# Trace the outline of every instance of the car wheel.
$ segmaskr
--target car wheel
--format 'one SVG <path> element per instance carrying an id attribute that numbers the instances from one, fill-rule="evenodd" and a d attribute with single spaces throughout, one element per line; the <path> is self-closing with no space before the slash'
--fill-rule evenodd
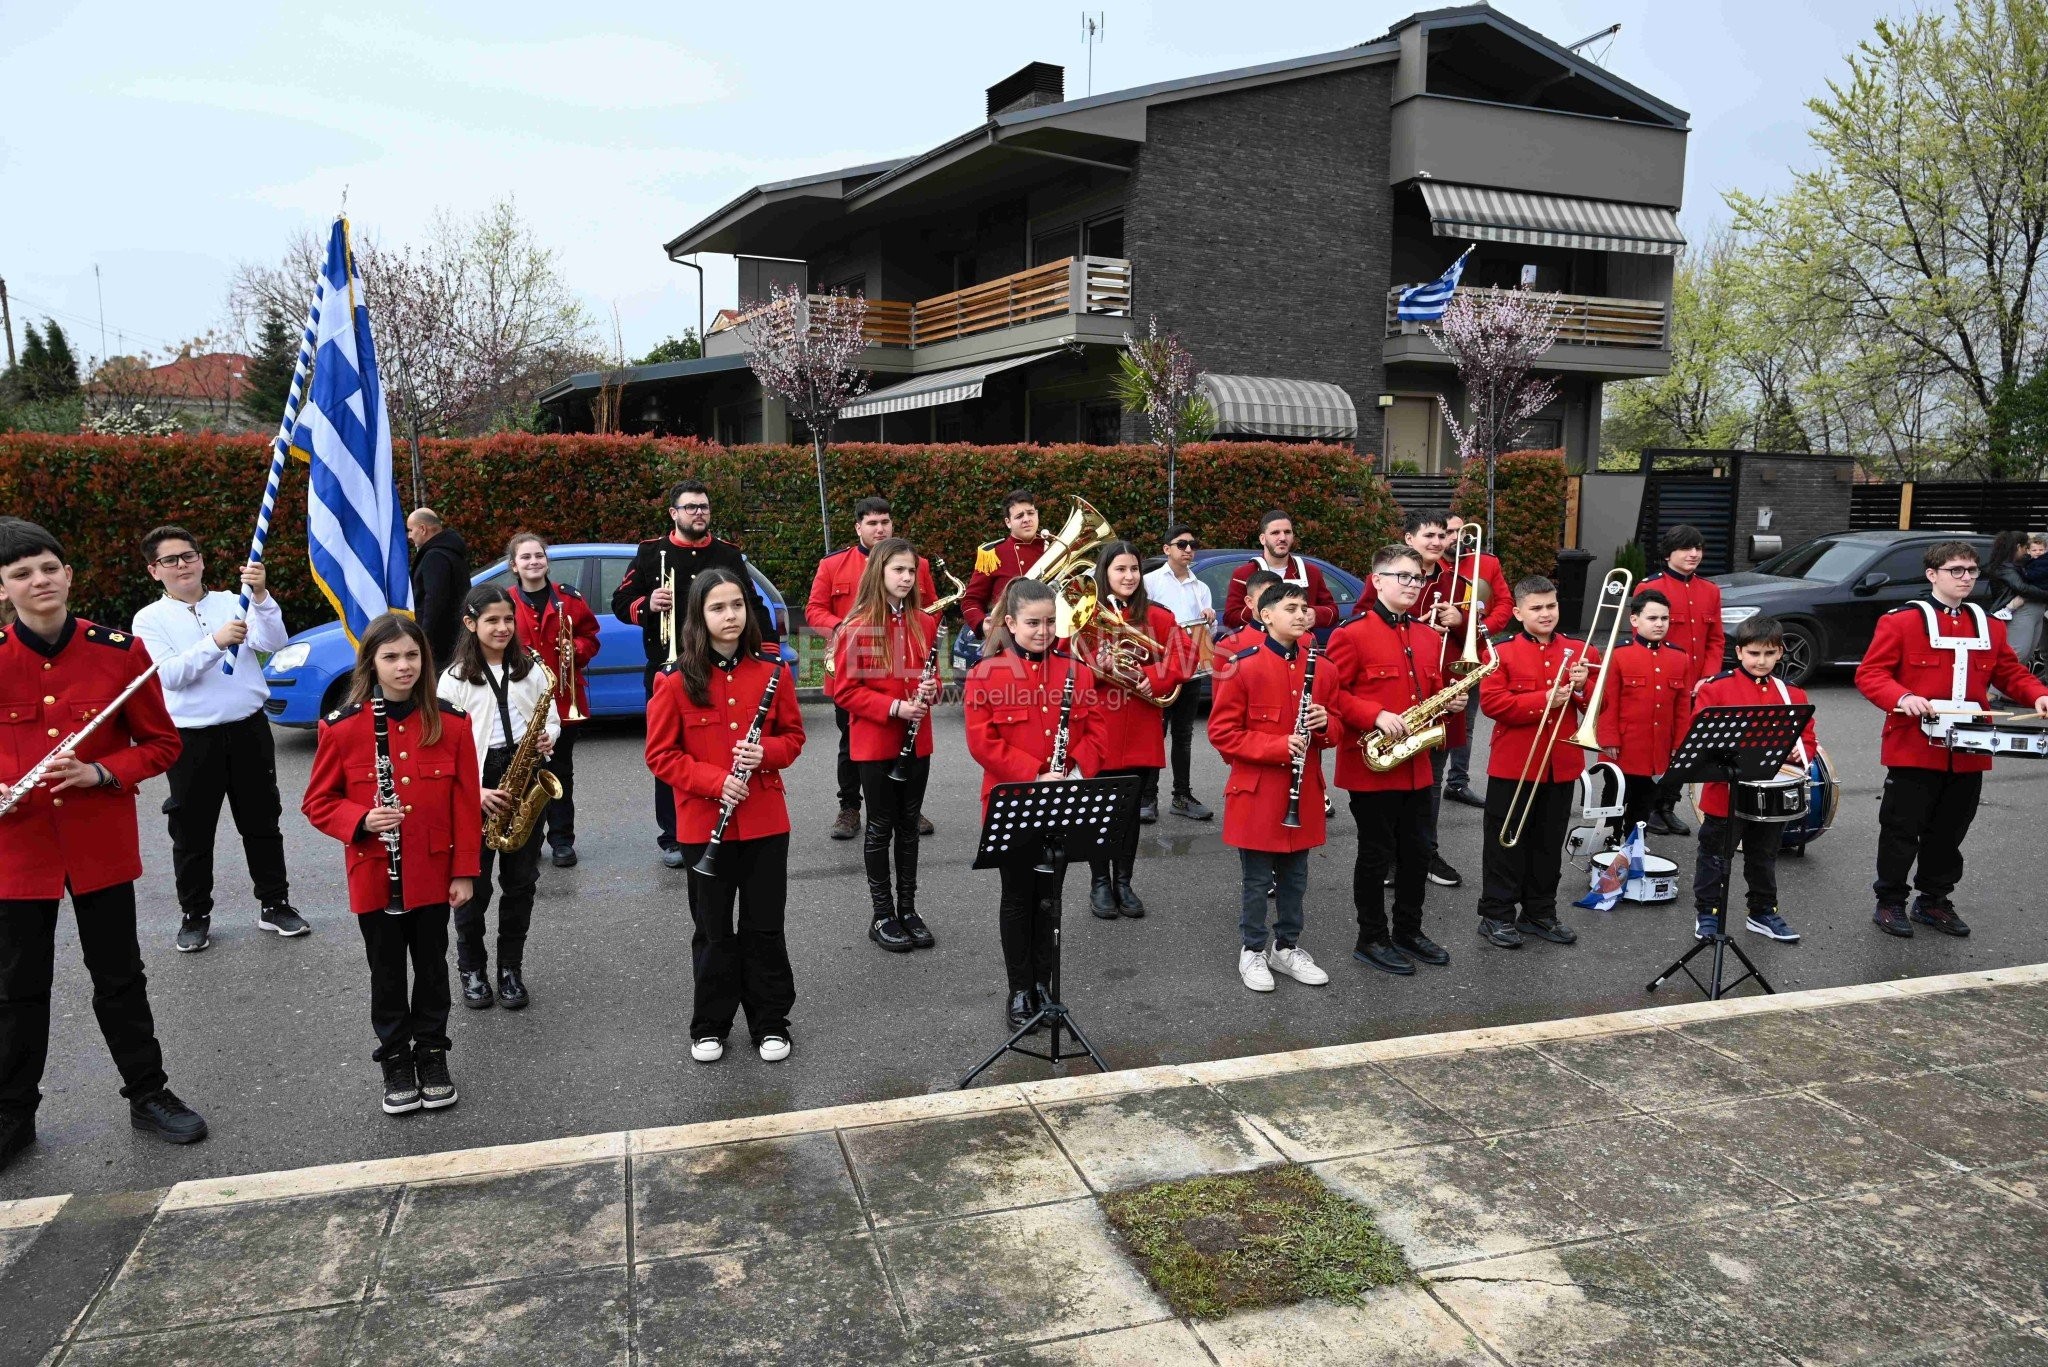
<path id="1" fill-rule="evenodd" d="M 338 676 L 329 686 L 321 701 L 319 720 L 324 720 L 330 714 L 344 707 L 350 691 L 352 680 L 352 671 Z"/>
<path id="2" fill-rule="evenodd" d="M 1786 682 L 1796 685 L 1805 685 L 1815 676 L 1821 660 L 1821 645 L 1816 633 L 1810 626 L 1788 623 L 1783 626 L 1784 654 L 1777 671 Z"/>

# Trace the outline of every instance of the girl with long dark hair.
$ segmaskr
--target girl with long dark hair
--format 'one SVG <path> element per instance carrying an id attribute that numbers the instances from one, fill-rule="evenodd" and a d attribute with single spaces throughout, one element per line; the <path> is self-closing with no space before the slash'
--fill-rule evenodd
<path id="1" fill-rule="evenodd" d="M 2008 614 L 2008 641 L 2023 666 L 2032 669 L 2034 653 L 2041 640 L 2044 612 L 2048 612 L 2048 589 L 2032 581 L 2025 572 L 2030 555 L 2030 536 L 2021 530 L 1999 533 L 1994 542 L 1983 573 L 2004 600 L 2001 610 Z"/>

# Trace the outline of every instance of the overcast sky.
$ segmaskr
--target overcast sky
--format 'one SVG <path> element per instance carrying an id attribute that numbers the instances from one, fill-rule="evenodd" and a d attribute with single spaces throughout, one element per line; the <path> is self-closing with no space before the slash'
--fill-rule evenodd
<path id="1" fill-rule="evenodd" d="M 985 87 L 1031 59 L 1066 64 L 1069 95 L 1088 85 L 1077 4 L 550 4 L 390 5 L 231 6 L 0 0 L 0 261 L 17 326 L 54 312 L 85 354 L 102 354 L 93 268 L 101 270 L 108 351 L 156 349 L 221 323 L 226 279 L 237 260 L 274 260 L 295 230 L 329 221 L 345 189 L 355 229 L 390 242 L 413 238 L 438 205 L 468 214 L 510 193 L 607 328 L 615 307 L 629 355 L 696 323 L 695 275 L 665 260 L 660 243 L 753 184 L 923 150 L 980 122 Z M 1905 8 L 1882 0 L 1692 0 L 1514 0 L 1498 8 L 1566 44 L 1619 20 L 1620 35 L 1587 49 L 1611 71 L 1692 114 L 1684 226 L 1695 235 L 1718 219 L 1723 189 L 1772 190 L 1807 156 L 1805 98 L 1820 91 L 1876 17 Z M 1107 0 L 1104 38 L 1094 53 L 1095 92 L 1339 48 L 1372 39 L 1416 6 L 1284 0 L 1178 0 L 1170 5 Z M 707 257 L 709 310 L 733 302 L 730 258 Z"/>

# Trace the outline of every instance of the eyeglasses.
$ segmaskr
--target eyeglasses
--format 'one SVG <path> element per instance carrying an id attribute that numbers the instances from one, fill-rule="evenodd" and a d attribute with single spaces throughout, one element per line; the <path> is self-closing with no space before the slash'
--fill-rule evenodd
<path id="1" fill-rule="evenodd" d="M 202 557 L 200 553 L 196 551 L 169 554 L 157 558 L 153 563 L 160 567 L 170 568 L 199 563 Z"/>
<path id="2" fill-rule="evenodd" d="M 1167 543 L 1169 549 L 1188 551 L 1195 549 L 1197 544 L 1193 539 L 1183 539 Z"/>
<path id="3" fill-rule="evenodd" d="M 675 511 L 686 512 L 701 512 L 706 513 L 710 512 L 710 503 L 704 503 L 674 504 Z"/>
<path id="4" fill-rule="evenodd" d="M 1404 586 L 1418 587 L 1427 582 L 1426 576 L 1410 572 L 1375 572 L 1375 577 L 1386 578 L 1392 580 Z"/>
<path id="5" fill-rule="evenodd" d="M 1957 579 L 1965 579 L 1979 576 L 1981 572 L 1980 566 L 1973 564 L 1966 565 L 1942 566 L 1940 572 Z"/>

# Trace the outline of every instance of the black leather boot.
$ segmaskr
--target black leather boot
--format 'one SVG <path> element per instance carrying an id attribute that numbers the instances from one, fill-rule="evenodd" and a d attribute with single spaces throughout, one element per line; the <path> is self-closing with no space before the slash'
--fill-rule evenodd
<path id="1" fill-rule="evenodd" d="M 1115 866 L 1114 889 L 1117 904 L 1122 917 L 1140 918 L 1145 915 L 1145 906 L 1132 887 L 1133 866 L 1129 863 L 1119 860 Z"/>
<path id="2" fill-rule="evenodd" d="M 1114 920 L 1118 915 L 1116 893 L 1111 874 L 1110 866 L 1107 862 L 1097 863 L 1091 861 L 1090 911 L 1099 919 Z"/>
<path id="3" fill-rule="evenodd" d="M 916 910 L 917 881 L 919 850 L 917 830 L 914 824 L 897 830 L 895 851 L 896 901 L 898 919 L 917 949 L 933 948 L 936 939 Z"/>
<path id="4" fill-rule="evenodd" d="M 912 938 L 897 916 L 890 875 L 889 858 L 890 829 L 871 821 L 865 825 L 863 852 L 865 869 L 872 906 L 872 919 L 869 938 L 890 953 L 906 953 L 915 947 Z"/>

